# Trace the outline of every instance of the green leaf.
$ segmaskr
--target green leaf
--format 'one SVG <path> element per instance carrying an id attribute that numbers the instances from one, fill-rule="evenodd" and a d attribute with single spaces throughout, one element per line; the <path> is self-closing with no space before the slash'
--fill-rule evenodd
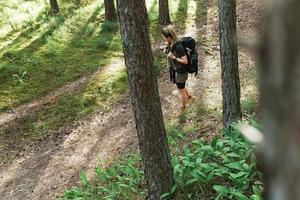
<path id="1" fill-rule="evenodd" d="M 239 160 L 238 162 L 234 162 L 224 165 L 227 167 L 232 169 L 243 170 L 242 166 Z"/>
<path id="2" fill-rule="evenodd" d="M 202 163 L 202 159 L 201 158 L 197 158 L 196 161 L 197 166 L 198 165 Z"/>
<path id="3" fill-rule="evenodd" d="M 261 198 L 260 197 L 256 195 L 252 195 L 251 198 L 251 200 L 261 200 Z"/>
<path id="4" fill-rule="evenodd" d="M 234 179 L 236 179 L 246 175 L 248 175 L 248 173 L 246 172 L 239 172 L 236 174 L 230 173 L 230 176 Z"/>
<path id="5" fill-rule="evenodd" d="M 233 192 L 230 194 L 233 194 L 236 199 L 239 200 L 248 200 L 250 199 L 241 193 L 237 192 Z"/>
<path id="6" fill-rule="evenodd" d="M 226 156 L 234 158 L 240 158 L 240 155 L 239 155 L 235 153 L 230 153 L 226 154 Z"/>
<path id="7" fill-rule="evenodd" d="M 217 138 L 213 138 L 211 142 L 211 146 L 214 147 L 216 147 L 216 145 L 218 141 L 218 139 Z"/>
<path id="8" fill-rule="evenodd" d="M 186 185 L 186 186 L 196 182 L 199 180 L 197 179 L 192 179 L 188 181 L 187 181 L 185 185 Z"/>
<path id="9" fill-rule="evenodd" d="M 163 199 L 170 196 L 170 193 L 164 193 L 161 197 L 161 199 Z"/>
<path id="10" fill-rule="evenodd" d="M 252 184 L 252 189 L 255 195 L 260 196 L 261 196 L 261 192 L 259 188 L 257 186 L 253 185 Z"/>
<path id="11" fill-rule="evenodd" d="M 213 188 L 218 194 L 225 194 L 229 192 L 229 189 L 227 187 L 220 185 L 214 185 Z"/>
<path id="12" fill-rule="evenodd" d="M 176 184 L 172 186 L 170 194 L 171 193 L 172 194 L 176 191 L 177 187 L 177 184 Z"/>

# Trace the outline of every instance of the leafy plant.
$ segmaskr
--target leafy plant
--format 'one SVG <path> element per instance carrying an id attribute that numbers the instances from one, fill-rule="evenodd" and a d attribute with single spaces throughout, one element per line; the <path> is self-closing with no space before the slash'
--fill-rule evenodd
<path id="1" fill-rule="evenodd" d="M 221 138 L 215 138 L 208 144 L 204 144 L 197 140 L 192 142 L 192 147 L 185 146 L 181 154 L 177 156 L 173 156 L 173 160 L 175 183 L 170 194 L 164 194 L 165 197 L 172 195 L 176 192 L 180 199 L 214 199 L 218 200 L 219 199 L 256 200 L 262 198 L 263 184 L 258 180 L 262 180 L 262 175 L 258 170 L 256 166 L 256 159 L 253 147 L 248 143 L 242 139 L 236 129 L 233 129 L 229 135 L 225 135 Z"/>
<path id="2" fill-rule="evenodd" d="M 134 154 L 127 156 L 127 159 L 112 163 L 107 162 L 99 165 L 96 169 L 97 178 L 94 182 L 88 181 L 84 173 L 81 173 L 80 177 L 81 185 L 80 187 L 75 187 L 69 190 L 66 190 L 61 200 L 76 199 L 96 199 L 111 200 L 122 199 L 127 200 L 138 199 L 142 199 L 144 195 L 144 177 L 143 172 L 141 169 L 141 158 L 137 155 Z"/>
<path id="3" fill-rule="evenodd" d="M 255 113 L 255 109 L 257 104 L 254 99 L 250 98 L 248 98 L 246 99 L 241 101 L 241 106 L 242 110 L 245 115 L 253 115 Z"/>
<path id="4" fill-rule="evenodd" d="M 113 32 L 118 30 L 118 24 L 115 22 L 109 21 L 105 21 L 101 26 L 102 30 L 101 31 L 106 33 L 109 32 Z"/>
<path id="5" fill-rule="evenodd" d="M 23 84 L 26 78 L 27 72 L 28 71 L 23 71 L 25 72 L 21 72 L 20 74 L 13 74 L 13 76 L 17 81 L 18 83 Z"/>
<path id="6" fill-rule="evenodd" d="M 225 131 L 223 137 L 219 138 L 215 138 L 209 143 L 203 143 L 198 140 L 193 141 L 191 145 L 182 147 L 184 149 L 177 149 L 177 153 L 172 155 L 175 182 L 171 189 L 170 193 L 163 194 L 162 199 L 169 198 L 179 200 L 183 199 L 188 200 L 212 199 L 219 200 L 231 199 L 242 200 L 261 200 L 263 191 L 262 175 L 256 167 L 257 162 L 254 151 L 254 147 L 242 138 L 237 130 L 233 128 L 229 131 Z M 144 199 L 145 182 L 141 164 L 141 160 L 139 156 L 135 154 L 129 156 L 123 160 L 99 165 L 96 170 L 97 178 L 92 184 L 81 174 L 81 186 L 66 191 L 64 195 L 63 199 L 109 199 L 113 200 L 122 199 Z M 167 128 L 168 132 L 169 143 L 175 144 L 185 136 L 180 126 L 172 125 Z"/>

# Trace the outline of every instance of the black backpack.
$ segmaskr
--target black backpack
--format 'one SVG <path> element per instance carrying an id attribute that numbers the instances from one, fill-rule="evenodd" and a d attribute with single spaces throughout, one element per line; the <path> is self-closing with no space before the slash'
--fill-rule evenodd
<path id="1" fill-rule="evenodd" d="M 185 52 L 187 56 L 188 60 L 188 64 L 186 65 L 185 66 L 187 70 L 187 72 L 191 74 L 195 73 L 195 77 L 198 73 L 198 55 L 197 51 L 195 47 L 196 46 L 196 42 L 195 42 L 194 38 L 190 37 L 180 37 L 179 40 L 185 49 Z"/>

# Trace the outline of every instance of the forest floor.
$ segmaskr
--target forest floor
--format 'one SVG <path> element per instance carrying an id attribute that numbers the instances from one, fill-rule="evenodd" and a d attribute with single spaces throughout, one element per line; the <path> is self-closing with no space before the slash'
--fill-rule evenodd
<path id="1" fill-rule="evenodd" d="M 1 199 L 14 200 L 28 199 L 32 200 L 43 199 L 48 200 L 60 196 L 64 190 L 77 184 L 80 171 L 86 171 L 90 178 L 99 161 L 111 160 L 132 151 L 136 151 L 138 147 L 135 125 L 129 95 L 127 91 L 119 101 L 115 102 L 108 111 L 98 111 L 87 117 L 76 122 L 72 125 L 64 127 L 24 147 L 22 141 L 17 141 L 13 136 L 8 138 L 1 138 L 0 146 L 8 142 L 16 154 L 1 151 L 0 155 L 7 155 L 7 159 L 0 163 L 0 189 Z M 199 53 L 200 63 L 200 71 L 197 77 L 189 76 L 187 87 L 196 100 L 193 104 L 205 105 L 208 111 L 199 123 L 199 134 L 194 136 L 205 141 L 219 133 L 221 126 L 221 77 L 218 40 L 217 1 L 203 0 L 201 16 L 191 16 L 186 19 L 194 21 L 185 32 L 179 31 L 180 35 L 193 35 L 200 41 Z M 0 126 L 18 126 L 14 121 L 35 112 L 41 112 L 49 104 L 62 94 L 74 92 L 89 79 L 105 70 L 118 65 L 123 65 L 124 60 L 120 59 L 115 61 L 112 65 L 108 65 L 101 70 L 96 71 L 73 82 L 60 88 L 46 96 L 17 108 L 13 112 L 0 115 Z M 259 29 L 260 25 L 262 1 L 258 0 L 254 1 L 238 0 L 237 11 L 238 33 L 246 38 L 251 36 Z M 158 77 L 158 82 L 164 118 L 166 123 L 170 122 L 180 115 L 176 86 L 170 83 L 167 69 L 163 68 Z M 242 99 L 253 98 L 257 96 L 255 77 L 255 62 L 248 48 L 240 47 L 239 57 Z M 153 49 L 158 53 L 161 42 L 153 44 Z M 186 30 L 181 25 L 176 26 L 176 30 Z M 188 6 L 194 6 L 193 1 Z"/>

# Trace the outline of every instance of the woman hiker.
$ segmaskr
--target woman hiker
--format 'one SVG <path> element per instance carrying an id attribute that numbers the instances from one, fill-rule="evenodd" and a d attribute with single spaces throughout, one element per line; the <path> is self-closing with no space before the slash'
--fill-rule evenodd
<path id="1" fill-rule="evenodd" d="M 177 86 L 179 94 L 179 97 L 181 105 L 180 110 L 183 111 L 186 109 L 186 105 L 188 101 L 192 99 L 192 97 L 189 93 L 187 89 L 185 88 L 186 82 L 188 78 L 188 73 L 186 69 L 185 70 L 185 65 L 188 64 L 188 59 L 183 46 L 180 42 L 177 42 L 178 39 L 172 25 L 168 25 L 168 26 L 162 29 L 162 35 L 167 45 L 166 51 L 170 70 L 171 81 L 173 81 Z"/>

